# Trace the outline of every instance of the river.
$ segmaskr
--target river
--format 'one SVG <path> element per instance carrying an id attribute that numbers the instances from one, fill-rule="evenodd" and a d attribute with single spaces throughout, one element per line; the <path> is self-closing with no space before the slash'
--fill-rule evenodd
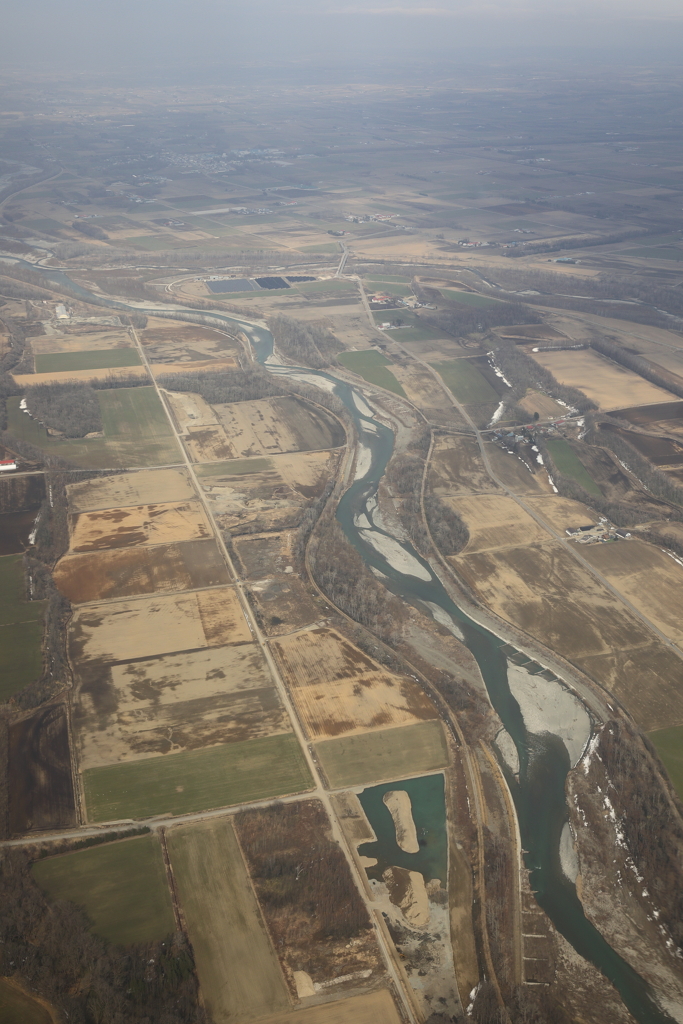
<path id="1" fill-rule="evenodd" d="M 591 962 L 614 984 L 627 1008 L 640 1024 L 675 1024 L 674 1020 L 659 1007 L 648 984 L 610 945 L 585 915 L 574 884 L 563 872 L 560 860 L 560 836 L 569 817 L 564 786 L 571 764 L 566 746 L 553 733 L 528 733 L 521 709 L 510 688 L 508 674 L 512 664 L 503 650 L 507 642 L 472 619 L 454 603 L 431 566 L 409 543 L 395 539 L 377 521 L 377 490 L 393 450 L 393 432 L 377 419 L 362 394 L 347 383 L 326 372 L 283 366 L 272 360 L 273 343 L 271 334 L 264 328 L 222 314 L 191 310 L 156 310 L 150 304 L 131 305 L 89 292 L 71 281 L 64 272 L 37 267 L 19 258 L 1 258 L 39 271 L 62 284 L 89 303 L 123 311 L 208 319 L 244 332 L 249 337 L 258 361 L 275 374 L 293 375 L 313 385 L 335 391 L 357 424 L 361 448 L 354 482 L 338 504 L 337 518 L 346 536 L 368 565 L 384 575 L 392 592 L 423 602 L 430 614 L 446 615 L 477 661 L 492 704 L 515 745 L 519 760 L 519 776 L 507 775 L 517 812 L 526 868 L 537 900 L 557 929 L 582 957 Z"/>

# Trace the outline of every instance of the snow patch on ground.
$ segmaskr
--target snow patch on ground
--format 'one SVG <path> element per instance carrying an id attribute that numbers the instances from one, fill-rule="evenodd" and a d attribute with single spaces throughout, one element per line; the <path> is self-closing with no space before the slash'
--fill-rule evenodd
<path id="1" fill-rule="evenodd" d="M 504 408 L 505 402 L 501 401 L 498 406 L 493 415 L 490 421 L 489 426 L 493 426 L 499 420 L 502 415 Z"/>
<path id="2" fill-rule="evenodd" d="M 431 573 L 412 555 L 408 552 L 393 538 L 373 530 L 362 530 L 362 537 L 386 559 L 390 566 L 398 572 L 415 577 L 424 581 L 428 581 L 432 579 Z"/>
<path id="3" fill-rule="evenodd" d="M 524 667 L 508 663 L 508 679 L 511 692 L 519 704 L 526 729 L 529 733 L 538 734 L 548 732 L 558 736 L 563 742 L 569 754 L 572 768 L 579 763 L 591 735 L 591 722 L 587 711 L 581 701 L 556 681 L 546 679 L 538 675 L 531 675 Z"/>

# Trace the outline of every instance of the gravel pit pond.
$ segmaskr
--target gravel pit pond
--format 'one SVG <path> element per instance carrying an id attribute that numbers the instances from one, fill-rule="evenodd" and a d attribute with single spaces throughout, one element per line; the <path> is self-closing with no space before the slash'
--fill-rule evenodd
<path id="1" fill-rule="evenodd" d="M 422 601 L 429 610 L 434 604 L 451 618 L 477 661 L 492 703 L 518 750 L 520 768 L 518 781 L 510 774 L 510 786 L 517 811 L 526 866 L 537 901 L 558 929 L 582 957 L 590 961 L 614 984 L 627 1008 L 640 1024 L 674 1024 L 673 1018 L 660 1008 L 649 985 L 612 948 L 585 915 L 574 884 L 563 873 L 560 861 L 561 834 L 568 816 L 564 786 L 571 762 L 565 744 L 551 733 L 527 734 L 520 708 L 509 687 L 507 673 L 506 641 L 476 622 L 456 606 L 427 562 L 407 542 L 397 541 L 411 561 L 419 563 L 429 579 L 402 572 L 363 536 L 367 531 L 356 526 L 356 517 L 365 514 L 371 523 L 378 486 L 393 450 L 393 433 L 371 414 L 360 414 L 358 405 L 366 400 L 347 383 L 325 372 L 272 364 L 273 340 L 266 328 L 218 313 L 207 314 L 184 308 L 159 310 L 151 305 L 132 305 L 92 293 L 76 284 L 62 271 L 37 267 L 19 258 L 1 257 L 5 261 L 39 271 L 88 303 L 128 312 L 139 312 L 195 321 L 221 323 L 249 337 L 257 360 L 272 372 L 305 375 L 305 379 L 339 395 L 353 417 L 371 454 L 369 468 L 346 492 L 338 505 L 337 518 L 347 537 L 371 568 L 378 570 L 386 579 L 386 585 L 397 595 Z"/>

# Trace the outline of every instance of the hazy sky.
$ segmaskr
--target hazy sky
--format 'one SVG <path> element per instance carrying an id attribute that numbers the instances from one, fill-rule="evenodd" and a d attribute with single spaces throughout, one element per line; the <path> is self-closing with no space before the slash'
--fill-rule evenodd
<path id="1" fill-rule="evenodd" d="M 3 0 L 3 57 L 8 64 L 47 62 L 73 68 L 114 67 L 119 63 L 184 64 L 220 59 L 234 64 L 261 58 L 272 60 L 368 58 L 407 54 L 426 57 L 430 52 L 481 55 L 496 49 L 510 54 L 548 47 L 629 52 L 629 60 L 641 53 L 646 62 L 660 54 L 670 60 L 683 42 L 683 0 L 434 0 L 215 0 L 32 0 L 28 7 L 13 0 Z"/>

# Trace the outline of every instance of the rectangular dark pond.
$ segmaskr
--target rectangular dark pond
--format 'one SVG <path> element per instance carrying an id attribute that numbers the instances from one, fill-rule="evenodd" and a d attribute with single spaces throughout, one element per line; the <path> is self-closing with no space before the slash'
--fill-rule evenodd
<path id="1" fill-rule="evenodd" d="M 259 289 L 254 282 L 249 279 L 222 279 L 224 280 L 210 281 L 205 282 L 212 293 L 239 292 Z"/>
<path id="2" fill-rule="evenodd" d="M 290 287 L 287 281 L 282 277 L 261 277 L 256 279 L 255 278 L 257 284 L 264 289 L 275 289 L 288 288 Z"/>

